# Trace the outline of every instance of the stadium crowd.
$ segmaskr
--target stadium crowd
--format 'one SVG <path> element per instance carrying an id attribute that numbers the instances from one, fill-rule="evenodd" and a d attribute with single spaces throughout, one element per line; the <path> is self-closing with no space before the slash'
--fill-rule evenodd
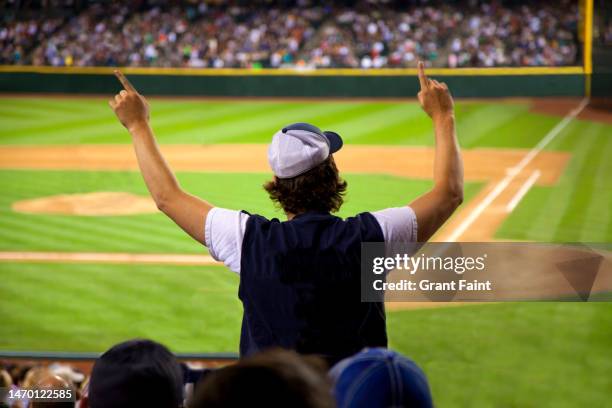
<path id="1" fill-rule="evenodd" d="M 164 346 L 151 340 L 134 339 L 113 346 L 96 360 L 89 375 L 63 363 L 44 364 L 30 364 L 0 363 L 0 408 L 131 408 L 135 407 L 180 408 L 242 407 L 249 406 L 312 408 L 392 407 L 432 407 L 432 400 L 426 376 L 414 362 L 396 352 L 380 348 L 368 348 L 341 361 L 328 370 L 325 361 L 313 355 L 300 355 L 292 351 L 275 349 L 262 352 L 221 368 L 207 369 L 182 363 Z M 70 399 L 49 401 L 14 397 L 18 392 L 29 390 L 63 390 L 73 395 Z"/>
<path id="2" fill-rule="evenodd" d="M 414 67 L 418 58 L 432 66 L 464 67 L 469 66 L 561 66 L 575 63 L 578 51 L 577 41 L 578 11 L 576 1 L 564 0 L 555 3 L 540 1 L 506 4 L 502 1 L 484 2 L 473 0 L 438 3 L 357 1 L 352 4 L 303 2 L 269 2 L 255 7 L 246 3 L 187 3 L 181 6 L 156 5 L 136 7 L 127 2 L 95 3 L 75 15 L 52 19 L 40 15 L 27 21 L 11 20 L 0 23 L 1 63 L 61 66 L 110 66 L 207 67 L 221 68 L 234 67 L 349 67 L 353 68 Z"/>
<path id="3" fill-rule="evenodd" d="M 25 63 L 31 63 L 30 56 L 25 56 L 26 52 L 30 50 L 51 36 L 64 22 L 62 18 L 30 18 L 32 19 L 5 21 L 0 23 L 0 63 L 20 64 Z"/>

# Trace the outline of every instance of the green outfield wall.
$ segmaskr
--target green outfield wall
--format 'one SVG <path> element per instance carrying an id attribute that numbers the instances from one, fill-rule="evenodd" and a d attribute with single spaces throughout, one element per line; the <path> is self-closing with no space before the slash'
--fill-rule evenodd
<path id="1" fill-rule="evenodd" d="M 142 69 L 126 69 L 126 73 L 135 86 L 143 93 L 149 95 L 205 96 L 302 97 L 365 97 L 369 98 L 410 97 L 418 93 L 418 83 L 415 70 L 381 70 L 377 72 L 348 70 L 328 70 L 305 73 L 289 72 L 285 70 L 276 71 L 222 70 L 217 74 L 214 70 Z M 584 77 L 578 68 L 565 70 L 561 69 L 529 70 L 531 69 L 501 69 L 431 70 L 431 76 L 446 82 L 456 97 L 524 97 L 555 96 L 584 96 L 585 84 Z M 98 94 L 113 93 L 119 88 L 110 68 L 78 69 L 75 73 L 69 68 L 55 70 L 50 68 L 18 70 L 5 67 L 0 72 L 0 92 L 11 93 L 53 93 Z"/>
<path id="2" fill-rule="evenodd" d="M 612 103 L 612 47 L 602 45 L 594 47 L 593 57 L 594 61 L 593 65 L 592 84 L 592 96 L 596 98 L 604 98 L 608 100 Z"/>

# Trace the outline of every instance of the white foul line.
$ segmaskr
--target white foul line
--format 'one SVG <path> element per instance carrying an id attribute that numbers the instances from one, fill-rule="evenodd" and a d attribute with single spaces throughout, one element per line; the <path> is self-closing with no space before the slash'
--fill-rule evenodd
<path id="1" fill-rule="evenodd" d="M 501 194 L 514 178 L 518 174 L 539 154 L 541 150 L 553 140 L 588 104 L 589 98 L 584 98 L 578 106 L 571 111 L 540 140 L 540 142 L 530 150 L 516 166 L 508 169 L 507 174 L 495 187 L 462 222 L 453 232 L 448 238 L 446 242 L 455 242 L 473 223 L 492 202 Z"/>
<path id="2" fill-rule="evenodd" d="M 509 213 L 513 211 L 518 204 L 527 193 L 529 190 L 535 183 L 541 174 L 541 170 L 535 170 L 529 178 L 525 182 L 506 206 L 506 212 Z"/>

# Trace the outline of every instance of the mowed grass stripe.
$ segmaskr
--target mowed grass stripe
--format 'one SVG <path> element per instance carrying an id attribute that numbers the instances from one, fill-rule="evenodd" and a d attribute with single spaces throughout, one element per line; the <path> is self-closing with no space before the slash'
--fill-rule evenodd
<path id="1" fill-rule="evenodd" d="M 548 149 L 570 151 L 572 156 L 557 185 L 552 187 L 533 187 L 496 234 L 496 238 L 505 238 L 527 240 L 564 242 L 591 241 L 612 241 L 612 229 L 608 228 L 611 221 L 608 208 L 612 198 L 612 186 L 608 175 L 612 173 L 612 166 L 606 158 L 612 154 L 609 136 L 612 126 L 585 121 L 577 120 L 569 124 L 548 147 Z M 600 186 L 596 187 L 598 178 Z M 606 207 L 605 211 L 597 210 Z"/>
<path id="2" fill-rule="evenodd" d="M 79 100 L 81 99 L 59 98 L 51 98 L 37 97 L 35 98 L 0 98 L 0 108 L 6 107 L 21 107 L 25 109 L 31 109 L 39 111 L 41 115 L 52 114 L 57 114 L 61 112 L 70 114 L 90 112 L 92 109 L 96 109 L 100 102 L 106 100 L 102 98 Z"/>
<path id="3" fill-rule="evenodd" d="M 390 104 L 382 104 L 379 108 L 354 118 L 340 118 L 337 123 L 333 125 L 348 143 L 358 143 L 381 144 L 380 141 L 385 140 L 387 135 L 383 133 L 384 129 L 394 124 L 405 123 L 411 118 L 419 114 L 416 109 L 408 109 L 406 105 Z"/>
<path id="4" fill-rule="evenodd" d="M 167 234 L 176 232 L 175 237 L 184 234 L 171 220 L 161 213 L 153 215 L 127 216 L 117 216 L 113 217 L 109 216 L 105 217 L 104 221 L 114 226 L 123 228 L 127 231 L 139 231 L 144 234 Z"/>
<path id="5" fill-rule="evenodd" d="M 0 103 L 0 112 L 9 111 L 18 111 L 27 112 L 30 116 L 30 120 L 24 121 L 7 121 L 1 131 L 0 135 L 4 135 L 6 131 L 20 130 L 25 132 L 38 130 L 44 123 L 50 126 L 49 130 L 52 130 L 51 125 L 61 125 L 67 123 L 76 123 L 84 118 L 92 118 L 96 117 L 103 118 L 112 113 L 107 101 L 101 100 L 95 102 L 91 101 L 87 101 L 82 104 L 76 104 L 72 101 L 68 104 L 62 104 L 63 100 L 58 100 L 54 103 L 49 103 L 38 106 L 33 102 L 24 105 Z M 63 106 L 70 109 L 62 109 Z"/>
<path id="6" fill-rule="evenodd" d="M 48 218 L 36 220 L 39 222 L 25 222 L 8 218 L 3 218 L 0 223 L 3 230 L 0 234 L 3 238 L 2 243 L 4 250 L 16 250 L 24 243 L 28 243 L 28 248 L 32 250 L 48 251 L 54 249 L 68 251 L 83 251 L 86 247 L 93 251 L 99 248 L 108 248 L 119 252 L 121 247 L 124 251 L 135 248 L 132 244 L 133 240 L 131 236 L 126 239 L 125 235 L 106 236 L 94 235 L 80 223 L 74 221 L 70 223 L 69 227 L 65 224 L 58 225 L 57 219 Z"/>
<path id="7" fill-rule="evenodd" d="M 376 132 L 358 140 L 359 143 L 384 144 L 392 145 L 401 144 L 424 146 L 432 145 L 434 138 L 432 122 L 422 120 L 422 109 L 418 106 L 410 105 L 405 107 L 407 112 L 399 113 L 405 120 L 387 123 L 376 131 Z M 403 159 L 408 160 L 411 158 L 404 158 Z"/>
<path id="8" fill-rule="evenodd" d="M 610 188 L 604 189 L 598 187 L 598 180 L 602 181 L 602 176 L 606 177 L 609 186 L 612 172 L 612 166 L 608 166 L 608 159 L 612 151 L 607 149 L 611 138 L 597 132 L 601 128 L 596 124 L 590 124 L 584 131 L 591 136 L 592 143 L 580 170 L 580 178 L 575 180 L 572 200 L 568 204 L 567 209 L 556 232 L 557 237 L 566 237 L 577 231 L 581 239 L 598 241 L 603 239 L 609 220 L 605 212 L 588 210 L 592 206 L 592 202 L 607 203 L 607 209 L 612 205 L 612 197 L 608 195 Z M 581 181 L 580 179 L 588 181 L 588 182 Z"/>
<path id="9" fill-rule="evenodd" d="M 26 239 L 27 233 L 37 238 L 35 248 L 49 250 L 58 246 L 69 249 L 82 251 L 88 249 L 94 251 L 133 252 L 164 252 L 172 249 L 176 252 L 207 253 L 204 248 L 191 243 L 191 239 L 186 236 L 175 237 L 173 230 L 169 228 L 168 233 L 157 237 L 145 231 L 139 231 L 133 228 L 123 228 L 119 226 L 107 225 L 99 219 L 91 219 L 60 216 L 58 217 L 46 217 L 37 223 L 15 221 L 9 218 L 0 219 L 1 227 L 13 229 L 10 235 Z M 2 243 L 10 248 L 10 241 Z"/>
<path id="10" fill-rule="evenodd" d="M 210 136 L 210 143 L 219 143 L 252 142 L 269 143 L 273 135 L 284 126 L 296 122 L 306 122 L 310 121 L 317 125 L 316 117 L 320 115 L 328 115 L 333 112 L 340 116 L 343 112 L 353 108 L 352 104 L 296 104 L 288 103 L 276 109 L 272 109 L 252 115 L 236 116 L 230 121 L 219 123 L 203 123 L 200 132 Z"/>
<path id="11" fill-rule="evenodd" d="M 22 129 L 6 129 L 5 133 L 11 132 L 13 138 L 18 138 L 22 142 L 26 143 L 30 140 L 36 139 L 42 144 L 53 144 L 77 135 L 79 143 L 85 143 L 87 139 L 85 135 L 89 134 L 88 130 L 92 128 L 101 128 L 106 130 L 111 128 L 111 123 L 108 122 L 106 114 L 93 114 L 79 115 L 78 119 L 74 118 L 69 121 L 62 120 L 46 121 L 42 121 Z"/>
<path id="12" fill-rule="evenodd" d="M 83 224 L 75 231 L 76 235 L 86 233 L 92 236 L 91 241 L 79 240 L 83 244 L 90 244 L 102 240 L 110 240 L 117 239 L 115 247 L 117 251 L 138 252 L 158 252 L 162 250 L 166 252 L 186 252 L 207 254 L 206 248 L 194 241 L 176 225 L 160 213 L 155 219 L 148 219 L 142 218 L 133 223 L 126 223 L 127 217 L 106 217 L 102 219 L 90 218 L 78 220 Z M 67 228 L 72 228 L 73 224 L 70 219 L 63 218 L 59 226 L 63 225 Z M 160 228 L 154 229 L 148 227 L 154 223 Z M 126 235 L 129 242 L 125 245 Z"/>
<path id="13" fill-rule="evenodd" d="M 495 144 L 496 129 L 512 122 L 517 118 L 527 114 L 528 106 L 524 104 L 508 104 L 506 110 L 500 111 L 498 106 L 487 104 L 469 103 L 465 104 L 457 103 L 456 116 L 458 131 L 458 137 L 462 148 L 469 148 Z M 424 113 L 418 104 L 405 104 L 395 113 L 388 112 L 389 116 L 399 120 L 379 120 L 380 126 L 374 131 L 367 132 L 359 137 L 349 141 L 358 143 L 375 144 L 404 144 L 425 146 L 434 145 L 433 127 L 431 121 L 422 119 Z M 347 126 L 354 132 L 358 134 L 363 130 L 359 122 L 353 127 L 353 123 L 346 121 Z M 478 126 L 471 126 L 476 119 L 480 120 Z M 482 120 L 491 116 L 493 120 Z"/>
<path id="14" fill-rule="evenodd" d="M 74 143 L 74 135 L 78 134 L 80 142 L 85 142 L 94 137 L 104 133 L 108 139 L 108 132 L 114 133 L 116 138 L 120 133 L 125 133 L 125 129 L 118 123 L 112 111 L 105 100 L 101 100 L 96 103 L 88 103 L 88 111 L 59 114 L 55 112 L 48 117 L 35 111 L 27 122 L 22 120 L 8 122 L 0 132 L 0 136 L 7 142 L 14 141 L 20 143 L 25 143 L 37 140 L 43 143 L 59 143 L 63 140 Z M 155 114 L 158 121 L 163 121 L 167 118 L 181 117 L 179 115 L 195 116 L 195 110 L 202 111 L 196 104 L 175 103 L 177 104 L 164 103 L 155 106 Z M 206 111 L 212 113 L 217 110 L 228 109 L 227 104 L 209 104 Z"/>
<path id="15" fill-rule="evenodd" d="M 337 132 L 344 137 L 349 135 L 352 130 L 350 125 L 353 120 L 367 115 L 385 110 L 391 105 L 383 103 L 375 105 L 364 103 L 351 103 L 349 109 L 343 112 L 341 116 L 333 112 L 326 115 L 321 115 L 317 117 L 316 125 L 325 130 L 332 130 Z"/>
<path id="16" fill-rule="evenodd" d="M 152 266 L 44 265 L 3 264 L 0 270 L 0 278 L 11 276 L 11 281 L 0 286 L 0 309 L 8 312 L 8 316 L 24 316 L 16 320 L 10 317 L 0 328 L 0 348 L 8 348 L 4 339 L 24 340 L 19 343 L 22 349 L 34 349 L 32 342 L 42 337 L 32 336 L 33 333 L 44 334 L 46 349 L 65 350 L 66 345 L 74 350 L 100 350 L 100 344 L 111 344 L 129 338 L 139 336 L 159 339 L 167 344 L 182 343 L 185 350 L 200 351 L 199 344 L 216 344 L 209 351 L 236 350 L 240 313 L 240 308 L 235 292 L 237 276 L 219 267 L 182 267 L 172 268 Z M 24 292 L 29 293 L 41 285 L 48 289 L 24 305 L 20 301 Z M 101 327 L 105 328 L 100 336 L 90 336 Z M 76 297 L 81 302 L 73 302 Z M 75 327 L 74 321 L 81 323 Z M 39 319 L 44 314 L 45 320 Z M 74 278 L 83 275 L 81 279 Z"/>
<path id="17" fill-rule="evenodd" d="M 74 228 L 67 231 L 48 226 L 45 221 L 37 220 L 30 222 L 14 221 L 8 218 L 2 218 L 0 221 L 0 241 L 2 250 L 22 250 L 51 251 L 49 250 L 64 251 L 83 250 L 89 247 L 91 251 L 106 245 L 100 237 L 96 246 L 83 246 L 81 236 L 74 233 Z"/>
<path id="18" fill-rule="evenodd" d="M 489 140 L 491 136 L 496 134 L 495 130 L 509 123 L 511 123 L 528 111 L 528 106 L 517 104 L 507 104 L 504 109 L 499 109 L 499 106 L 488 104 L 480 105 L 470 106 L 470 109 L 466 112 L 456 114 L 457 118 L 457 132 L 461 145 L 465 147 L 472 147 L 486 145 L 485 140 Z"/>
<path id="19" fill-rule="evenodd" d="M 591 226 L 592 232 L 584 228 L 580 237 L 580 241 L 610 242 L 612 235 L 612 184 L 611 180 L 612 170 L 612 163 L 609 159 L 612 155 L 612 139 L 606 127 L 600 125 L 597 133 L 602 152 L 602 156 L 593 179 L 593 193 L 586 208 L 586 215 L 595 214 L 596 216 L 590 218 L 589 226 Z"/>
<path id="20" fill-rule="evenodd" d="M 561 188 L 567 190 L 567 197 L 563 204 L 563 211 L 557 219 L 556 225 L 551 230 L 554 241 L 571 241 L 571 237 L 580 237 L 591 232 L 588 223 L 592 215 L 598 218 L 594 222 L 603 222 L 597 214 L 590 215 L 585 212 L 592 197 L 593 191 L 593 178 L 601 161 L 603 151 L 601 144 L 602 140 L 597 135 L 592 133 L 595 124 L 588 123 L 582 125 L 578 124 L 571 127 L 565 137 L 573 137 L 577 143 L 574 148 L 575 157 L 570 164 L 560 183 Z M 571 130 L 580 128 L 580 133 Z M 581 232 L 584 228 L 585 233 Z"/>
<path id="21" fill-rule="evenodd" d="M 35 117 L 40 121 L 43 113 L 37 109 L 28 109 L 21 106 L 14 106 L 5 104 L 0 106 L 0 119 L 3 124 L 3 131 L 17 128 L 30 126 L 32 118 Z M 55 115 L 46 111 L 45 114 L 52 117 Z"/>
<path id="22" fill-rule="evenodd" d="M 294 116 L 292 122 L 306 122 L 314 124 L 322 130 L 330 130 L 339 133 L 345 141 L 351 138 L 354 132 L 343 128 L 342 124 L 351 122 L 380 111 L 383 111 L 389 108 L 384 104 L 379 104 L 379 106 L 374 106 L 366 104 L 344 103 L 338 104 L 338 109 L 326 109 L 318 111 L 313 114 L 306 114 L 300 117 Z M 274 129 L 270 128 L 270 132 L 256 132 L 239 136 L 242 143 L 269 143 L 273 134 L 282 126 L 289 124 L 284 118 L 280 117 L 276 122 L 278 126 Z"/>
<path id="23" fill-rule="evenodd" d="M 15 197 L 22 198 L 31 198 L 54 194 L 83 193 L 97 191 L 129 191 L 144 196 L 149 196 L 141 174 L 137 171 L 75 171 L 53 170 L 0 170 L 0 186 L 6 191 L 5 195 L 0 196 L 0 202 L 8 207 Z"/>
<path id="24" fill-rule="evenodd" d="M 214 143 L 218 135 L 217 133 L 206 131 L 207 127 L 222 123 L 232 122 L 238 117 L 251 117 L 279 109 L 282 105 L 278 104 L 256 103 L 239 103 L 241 104 L 224 105 L 220 105 L 212 109 L 209 106 L 200 104 L 191 106 L 188 110 L 168 114 L 158 118 L 153 111 L 154 118 L 152 125 L 160 142 L 163 143 Z"/>
<path id="25" fill-rule="evenodd" d="M 479 139 L 474 141 L 475 146 L 484 146 L 500 148 L 520 148 L 531 149 L 539 143 L 562 119 L 562 117 L 538 115 L 528 112 L 522 115 L 518 115 L 512 120 L 495 127 L 488 135 L 482 135 Z M 469 133 L 468 128 L 464 132 Z M 549 145 L 545 149 L 550 150 Z"/>
<path id="26" fill-rule="evenodd" d="M 197 113 L 180 118 L 168 117 L 163 123 L 159 123 L 155 120 L 152 121 L 155 132 L 161 142 L 166 143 L 188 143 L 195 142 L 205 144 L 217 143 L 229 139 L 242 136 L 242 132 L 252 130 L 248 127 L 244 126 L 244 122 L 249 118 L 270 118 L 275 112 L 282 114 L 285 110 L 296 109 L 290 105 L 279 105 L 270 107 L 266 104 L 241 104 L 236 108 L 230 106 L 220 114 L 203 117 Z M 236 122 L 242 122 L 242 126 L 237 125 Z"/>
<path id="27" fill-rule="evenodd" d="M 45 249 L 49 250 L 60 246 L 69 250 L 83 250 L 87 248 L 94 251 L 100 248 L 120 252 L 139 252 L 151 248 L 146 252 L 157 252 L 165 247 L 166 251 L 171 248 L 196 252 L 187 239 L 175 239 L 174 230 L 169 228 L 167 234 L 161 235 L 161 239 L 154 238 L 151 234 L 133 229 L 110 226 L 105 226 L 101 219 L 83 219 L 62 216 L 54 217 L 45 216 L 38 218 L 37 223 L 32 220 L 16 220 L 6 217 L 0 219 L 0 225 L 5 230 L 0 233 L 5 236 L 3 247 L 15 249 L 18 240 L 23 241 L 28 240 L 28 233 L 31 237 L 36 237 L 35 248 L 40 250 Z M 15 241 L 7 239 L 15 236 Z"/>

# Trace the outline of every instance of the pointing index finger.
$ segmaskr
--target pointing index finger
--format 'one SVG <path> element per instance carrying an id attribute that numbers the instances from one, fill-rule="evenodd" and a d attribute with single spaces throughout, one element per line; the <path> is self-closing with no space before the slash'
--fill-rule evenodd
<path id="1" fill-rule="evenodd" d="M 117 78 L 120 82 L 124 88 L 125 90 L 137 93 L 136 89 L 133 86 L 125 76 L 123 73 L 118 70 L 114 70 L 114 73 Z"/>
<path id="2" fill-rule="evenodd" d="M 429 84 L 429 82 L 426 75 L 424 71 L 424 63 L 421 61 L 419 61 L 417 66 L 419 82 L 422 90 L 428 88 Z"/>

